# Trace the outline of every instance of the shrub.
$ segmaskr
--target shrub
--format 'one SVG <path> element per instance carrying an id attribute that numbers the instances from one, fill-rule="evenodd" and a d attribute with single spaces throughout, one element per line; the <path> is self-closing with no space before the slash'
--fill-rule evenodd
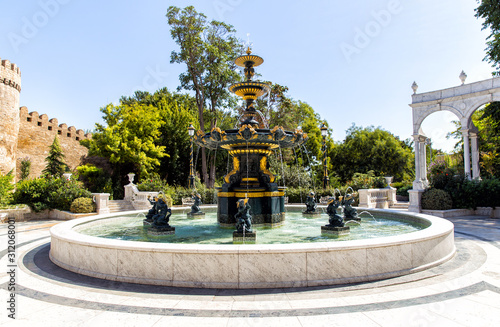
<path id="1" fill-rule="evenodd" d="M 88 190 L 84 189 L 82 183 L 74 180 L 68 181 L 62 178 L 38 178 L 30 180 L 18 181 L 16 190 L 14 193 L 14 203 L 27 204 L 36 212 L 46 209 L 58 209 L 66 211 L 69 211 L 73 200 L 80 197 L 92 198 L 92 194 Z"/>
<path id="2" fill-rule="evenodd" d="M 422 196 L 422 209 L 435 210 L 447 210 L 452 209 L 453 205 L 452 199 L 450 195 L 446 191 L 438 189 L 428 189 Z"/>
<path id="3" fill-rule="evenodd" d="M 375 176 L 374 170 L 370 170 L 367 174 L 359 173 L 355 173 L 353 176 L 351 181 L 346 184 L 351 187 L 355 190 L 361 189 L 380 188 L 384 188 L 386 185 L 384 177 L 380 176 Z"/>
<path id="4" fill-rule="evenodd" d="M 12 198 L 12 191 L 14 188 L 14 184 L 13 186 L 12 181 L 14 177 L 11 170 L 8 174 L 4 175 L 0 172 L 0 206 L 4 206 L 9 204 L 11 202 Z"/>
<path id="5" fill-rule="evenodd" d="M 88 198 L 80 197 L 81 198 L 76 198 L 72 203 L 70 209 L 71 212 L 76 213 L 89 213 L 94 212 L 96 211 L 96 207 L 92 199 Z"/>
<path id="6" fill-rule="evenodd" d="M 82 182 L 88 190 L 94 193 L 113 193 L 112 186 L 112 182 L 110 174 L 106 173 L 103 169 L 99 168 L 92 164 L 87 164 L 76 167 L 76 178 Z"/>
<path id="7" fill-rule="evenodd" d="M 411 185 L 406 185 L 408 186 L 404 186 L 397 189 L 396 194 L 402 196 L 409 196 L 408 190 L 412 189 L 414 187 Z"/>

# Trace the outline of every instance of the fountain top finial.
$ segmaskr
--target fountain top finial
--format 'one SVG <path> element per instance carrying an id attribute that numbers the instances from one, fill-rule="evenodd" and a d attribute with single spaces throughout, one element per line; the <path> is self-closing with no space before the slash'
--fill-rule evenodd
<path id="1" fill-rule="evenodd" d="M 246 52 L 249 56 L 252 52 L 250 46 L 248 46 Z"/>

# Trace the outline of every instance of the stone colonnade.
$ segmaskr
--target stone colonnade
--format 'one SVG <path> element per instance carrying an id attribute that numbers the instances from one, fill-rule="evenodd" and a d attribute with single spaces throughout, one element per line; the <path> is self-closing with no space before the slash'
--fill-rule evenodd
<path id="1" fill-rule="evenodd" d="M 410 211 L 419 212 L 421 211 L 420 199 L 422 194 L 429 185 L 427 178 L 426 151 L 426 146 L 428 138 L 421 129 L 422 122 L 432 113 L 444 110 L 452 112 L 457 116 L 461 123 L 464 148 L 464 172 L 469 178 L 480 179 L 478 143 L 477 139 L 478 131 L 472 122 L 471 116 L 479 107 L 492 102 L 500 101 L 500 77 L 490 79 L 441 90 L 417 94 L 416 91 L 418 87 L 415 82 L 413 86 L 412 105 L 411 103 L 413 118 L 413 134 L 415 154 L 415 179 L 413 183 L 413 190 L 409 190 L 410 196 Z"/>

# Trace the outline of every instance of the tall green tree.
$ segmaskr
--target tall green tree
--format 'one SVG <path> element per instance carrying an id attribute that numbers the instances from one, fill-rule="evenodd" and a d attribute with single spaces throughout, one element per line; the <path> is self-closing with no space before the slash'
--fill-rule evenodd
<path id="1" fill-rule="evenodd" d="M 59 140 L 58 136 L 56 135 L 51 146 L 49 148 L 49 154 L 45 160 L 48 163 L 42 172 L 43 175 L 58 178 L 62 177 L 67 167 L 67 166 L 64 162 L 64 156 Z"/>
<path id="2" fill-rule="evenodd" d="M 142 177 L 148 176 L 155 168 L 160 165 L 160 159 L 166 156 L 165 147 L 156 143 L 156 139 L 161 135 L 160 129 L 164 122 L 161 118 L 160 112 L 154 107 L 150 105 L 145 105 L 137 103 L 127 104 L 122 104 L 116 106 L 111 104 L 101 108 L 106 125 L 96 124 L 96 131 L 93 135 L 92 140 L 86 144 L 89 148 L 89 155 L 95 155 L 108 158 L 111 163 L 118 167 L 124 168 L 127 167 L 136 172 Z M 119 173 L 128 173 L 129 171 Z"/>
<path id="3" fill-rule="evenodd" d="M 347 135 L 344 141 L 335 146 L 331 157 L 333 170 L 343 183 L 350 181 L 355 173 L 367 173 L 372 170 L 377 176 L 394 176 L 396 180 L 409 180 L 412 176 L 413 153 L 404 142 L 389 132 L 380 128 L 368 127 L 358 127 L 353 124 L 347 131 Z"/>
<path id="4" fill-rule="evenodd" d="M 500 68 L 500 2 L 497 0 L 478 0 L 476 1 L 481 4 L 475 9 L 475 17 L 484 19 L 482 30 L 489 28 L 491 32 L 487 38 L 486 47 L 486 55 L 484 60 L 490 63 L 495 70 L 494 75 L 498 75 Z"/>
<path id="5" fill-rule="evenodd" d="M 182 9 L 171 5 L 166 14 L 171 30 L 171 35 L 174 41 L 179 45 L 180 51 L 172 51 L 171 56 L 171 63 L 182 63 L 186 65 L 187 71 L 179 76 L 181 84 L 180 88 L 193 91 L 195 96 L 198 112 L 199 125 L 202 130 L 211 129 L 217 125 L 219 115 L 218 110 L 231 107 L 235 101 L 232 95 L 227 91 L 227 87 L 241 78 L 235 71 L 234 60 L 243 49 L 241 42 L 234 35 L 235 31 L 233 26 L 217 21 L 208 22 L 205 15 L 197 12 L 193 6 Z M 202 147 L 202 174 L 203 180 L 209 187 L 213 186 L 215 179 L 215 165 L 213 161 L 210 170 L 210 175 L 208 170 L 206 149 Z M 210 121 L 206 126 L 205 118 Z"/>

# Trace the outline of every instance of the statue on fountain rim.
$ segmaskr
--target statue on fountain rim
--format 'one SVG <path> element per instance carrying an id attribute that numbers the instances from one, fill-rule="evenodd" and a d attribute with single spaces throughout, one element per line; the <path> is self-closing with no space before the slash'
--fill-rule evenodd
<path id="1" fill-rule="evenodd" d="M 247 232 L 251 233 L 252 232 L 252 228 L 250 211 L 251 207 L 248 203 L 248 198 L 244 199 L 239 199 L 237 202 L 238 211 L 235 215 L 236 223 L 236 228 L 238 233 L 243 233 L 244 229 Z"/>
<path id="2" fill-rule="evenodd" d="M 328 201 L 327 212 L 329 216 L 329 224 L 326 226 L 333 227 L 344 227 L 344 223 L 343 219 L 337 212 L 337 210 L 341 204 L 339 200 L 334 197 L 330 197 Z"/>
<path id="3" fill-rule="evenodd" d="M 351 206 L 354 201 L 354 194 L 347 194 L 344 200 L 343 199 L 344 211 L 344 218 L 345 220 L 356 219 L 357 217 L 357 210 Z"/>
<path id="4" fill-rule="evenodd" d="M 312 191 L 310 191 L 310 192 L 306 199 L 305 206 L 306 204 L 306 209 L 305 213 L 312 213 L 316 211 L 317 203 L 316 205 L 315 198 L 315 193 Z"/>

